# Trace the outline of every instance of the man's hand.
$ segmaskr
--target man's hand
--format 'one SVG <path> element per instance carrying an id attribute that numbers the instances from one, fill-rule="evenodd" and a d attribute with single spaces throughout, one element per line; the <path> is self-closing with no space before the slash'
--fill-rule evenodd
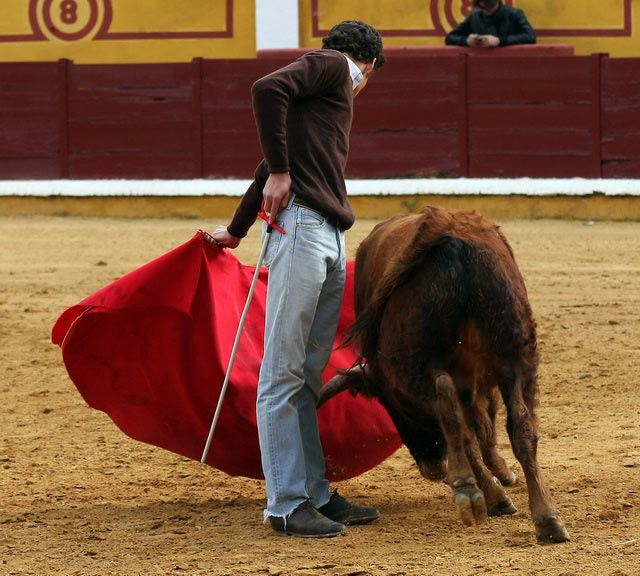
<path id="1" fill-rule="evenodd" d="M 204 238 L 211 243 L 221 246 L 227 247 L 232 249 L 237 247 L 241 243 L 241 238 L 236 237 L 230 234 L 225 226 L 220 226 L 211 234 L 205 234 Z"/>
<path id="2" fill-rule="evenodd" d="M 496 47 L 500 45 L 500 40 L 498 37 L 491 35 L 483 35 L 477 37 L 480 46 L 487 48 L 491 48 Z"/>
<path id="3" fill-rule="evenodd" d="M 467 44 L 470 46 L 475 47 L 480 46 L 482 45 L 479 39 L 481 37 L 477 34 L 470 34 L 467 38 Z"/>
<path id="4" fill-rule="evenodd" d="M 291 179 L 289 173 L 286 173 L 271 173 L 268 178 L 263 190 L 264 204 L 264 210 L 269 217 L 269 224 L 275 223 L 278 212 L 287 206 L 291 197 Z"/>

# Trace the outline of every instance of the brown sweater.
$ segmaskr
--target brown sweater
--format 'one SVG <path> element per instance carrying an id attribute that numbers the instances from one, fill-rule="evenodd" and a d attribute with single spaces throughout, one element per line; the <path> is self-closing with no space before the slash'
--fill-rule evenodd
<path id="1" fill-rule="evenodd" d="M 260 211 L 263 188 L 270 173 L 290 172 L 292 183 L 291 191 L 304 203 L 318 210 L 329 220 L 342 229 L 349 229 L 354 221 L 354 213 L 348 201 L 344 179 L 353 109 L 352 83 L 347 60 L 339 51 L 322 49 L 306 54 L 289 65 L 256 81 L 252 88 L 253 108 L 264 158 L 256 170 L 255 179 L 240 202 L 228 230 L 233 236 L 244 237 Z"/>

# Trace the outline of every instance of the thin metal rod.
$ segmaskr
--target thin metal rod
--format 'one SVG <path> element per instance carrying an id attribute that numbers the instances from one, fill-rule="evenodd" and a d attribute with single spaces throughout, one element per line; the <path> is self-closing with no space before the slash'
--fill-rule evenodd
<path id="1" fill-rule="evenodd" d="M 267 228 L 267 230 L 257 265 L 244 308 L 238 327 L 227 370 L 220 394 L 207 440 L 201 459 L 201 463 L 206 463 L 207 458 L 210 447 L 220 414 L 223 402 L 230 379 L 231 374 L 243 329 L 255 289 L 271 234 L 271 228 Z"/>

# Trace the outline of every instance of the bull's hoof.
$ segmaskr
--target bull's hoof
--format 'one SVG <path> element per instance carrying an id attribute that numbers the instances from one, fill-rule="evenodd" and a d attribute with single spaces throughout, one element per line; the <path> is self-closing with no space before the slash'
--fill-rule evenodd
<path id="1" fill-rule="evenodd" d="M 498 502 L 489 506 L 488 511 L 489 516 L 496 517 L 494 516 L 512 515 L 516 513 L 517 509 L 509 497 L 505 494 L 503 498 Z"/>
<path id="2" fill-rule="evenodd" d="M 448 467 L 447 459 L 445 458 L 438 461 L 418 461 L 417 464 L 421 475 L 426 479 L 432 481 L 441 481 L 446 478 Z"/>
<path id="3" fill-rule="evenodd" d="M 570 541 L 570 536 L 564 525 L 555 514 L 544 517 L 538 517 L 534 519 L 535 528 L 537 541 L 542 544 L 551 543 L 560 543 Z"/>
<path id="4" fill-rule="evenodd" d="M 508 470 L 506 475 L 502 477 L 498 478 L 499 481 L 502 486 L 512 486 L 516 484 L 517 482 L 517 475 L 512 470 Z"/>
<path id="5" fill-rule="evenodd" d="M 461 520 L 465 526 L 472 526 L 481 524 L 486 520 L 488 515 L 486 501 L 483 493 L 477 486 L 474 480 L 464 479 L 460 478 L 453 482 L 454 496 L 454 502 Z"/>
<path id="6" fill-rule="evenodd" d="M 483 494 L 479 489 L 477 492 L 471 495 L 464 493 L 459 493 L 453 498 L 459 515 L 462 522 L 465 526 L 472 526 L 483 523 L 488 517 L 485 499 Z"/>

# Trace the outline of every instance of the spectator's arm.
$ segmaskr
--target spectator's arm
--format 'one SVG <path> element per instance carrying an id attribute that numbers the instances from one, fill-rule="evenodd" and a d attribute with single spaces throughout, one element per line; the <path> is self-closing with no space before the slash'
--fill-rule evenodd
<path id="1" fill-rule="evenodd" d="M 468 46 L 467 41 L 468 37 L 472 32 L 468 17 L 460 24 L 455 28 L 448 33 L 445 39 L 445 44 L 449 45 Z"/>
<path id="2" fill-rule="evenodd" d="M 514 33 L 500 38 L 500 45 L 505 46 L 521 44 L 536 44 L 536 34 L 522 10 L 518 10 L 516 13 L 516 20 L 514 28 L 515 29 Z"/>

